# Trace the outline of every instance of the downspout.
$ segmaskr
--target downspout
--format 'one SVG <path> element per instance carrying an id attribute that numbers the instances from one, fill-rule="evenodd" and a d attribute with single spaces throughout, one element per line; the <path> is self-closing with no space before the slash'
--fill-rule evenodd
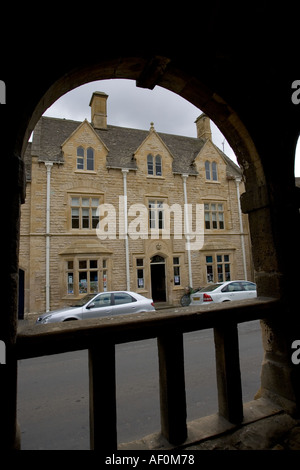
<path id="1" fill-rule="evenodd" d="M 247 268 L 246 263 L 245 246 L 244 233 L 242 215 L 240 200 L 240 196 L 239 185 L 242 179 L 237 177 L 235 178 L 237 194 L 238 211 L 239 215 L 240 231 L 241 242 L 242 256 L 243 261 L 244 279 L 247 280 Z"/>
<path id="2" fill-rule="evenodd" d="M 184 199 L 184 221 L 185 225 L 186 243 L 188 259 L 189 284 L 189 287 L 193 287 L 192 274 L 191 258 L 190 241 L 190 234 L 189 219 L 189 215 L 187 197 L 187 192 L 186 183 L 188 176 L 188 174 L 182 174 L 183 183 Z"/>
<path id="3" fill-rule="evenodd" d="M 123 179 L 123 187 L 124 199 L 123 197 L 124 205 L 124 225 L 125 247 L 125 254 L 126 276 L 126 281 L 127 291 L 130 291 L 130 278 L 129 257 L 129 250 L 128 229 L 128 224 L 127 203 L 127 175 L 129 171 L 128 169 L 122 169 Z"/>
<path id="4" fill-rule="evenodd" d="M 50 312 L 50 200 L 51 194 L 50 190 L 51 184 L 51 170 L 53 166 L 53 162 L 45 162 L 47 173 L 47 177 L 46 200 L 46 312 Z"/>

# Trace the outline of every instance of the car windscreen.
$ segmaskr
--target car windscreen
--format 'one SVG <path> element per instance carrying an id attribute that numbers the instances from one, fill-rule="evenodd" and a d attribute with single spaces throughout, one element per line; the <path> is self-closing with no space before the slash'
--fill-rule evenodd
<path id="1" fill-rule="evenodd" d="M 72 307 L 80 307 L 84 305 L 88 302 L 93 298 L 95 297 L 95 294 L 87 294 L 87 295 L 80 299 L 76 300 L 74 304 L 70 305 Z"/>

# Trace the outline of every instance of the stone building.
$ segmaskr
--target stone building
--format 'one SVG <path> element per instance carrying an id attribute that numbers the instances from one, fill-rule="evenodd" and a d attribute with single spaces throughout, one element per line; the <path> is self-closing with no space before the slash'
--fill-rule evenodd
<path id="1" fill-rule="evenodd" d="M 253 279 L 250 241 L 247 216 L 241 213 L 239 199 L 244 187 L 240 170 L 212 141 L 209 118 L 203 113 L 196 121 L 197 138 L 158 133 L 152 122 L 149 131 L 107 125 L 107 94 L 95 91 L 91 99 L 91 123 L 45 117 L 40 119 L 35 129 L 32 142 L 28 145 L 26 153 L 26 174 L 27 178 L 26 201 L 22 208 L 20 252 L 21 305 L 24 299 L 25 312 L 42 312 L 70 303 L 86 294 L 103 290 L 116 290 L 125 289 L 135 291 L 158 302 L 177 305 L 187 285 L 198 287 L 208 283 L 233 279 Z"/>

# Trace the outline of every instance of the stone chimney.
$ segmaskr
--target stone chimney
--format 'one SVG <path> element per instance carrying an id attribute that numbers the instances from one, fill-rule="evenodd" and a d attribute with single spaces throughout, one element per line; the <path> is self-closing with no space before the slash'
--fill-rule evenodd
<path id="1" fill-rule="evenodd" d="M 197 138 L 200 138 L 212 140 L 212 136 L 209 117 L 203 113 L 195 121 L 197 129 Z"/>
<path id="2" fill-rule="evenodd" d="M 93 93 L 93 94 L 89 104 L 91 107 L 91 122 L 95 129 L 107 129 L 107 101 L 108 95 L 103 92 L 97 91 Z"/>

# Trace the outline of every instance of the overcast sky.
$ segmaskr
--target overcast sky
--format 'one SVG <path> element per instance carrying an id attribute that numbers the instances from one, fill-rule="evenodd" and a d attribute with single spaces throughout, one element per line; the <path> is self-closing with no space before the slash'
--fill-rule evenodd
<path id="1" fill-rule="evenodd" d="M 113 80 L 92 82 L 77 88 L 63 96 L 46 111 L 44 115 L 81 121 L 85 119 L 91 121 L 91 109 L 89 104 L 93 91 L 102 91 L 109 95 L 107 103 L 108 124 L 145 130 L 150 129 L 150 123 L 154 121 L 154 127 L 157 132 L 167 133 L 192 137 L 196 137 L 196 130 L 195 119 L 203 112 L 176 94 L 157 86 L 152 90 L 137 88 L 133 80 Z M 237 161 L 233 151 L 215 124 L 211 122 L 213 142 L 222 150 L 237 164 Z M 297 147 L 296 176 L 300 176 L 300 145 Z"/>

